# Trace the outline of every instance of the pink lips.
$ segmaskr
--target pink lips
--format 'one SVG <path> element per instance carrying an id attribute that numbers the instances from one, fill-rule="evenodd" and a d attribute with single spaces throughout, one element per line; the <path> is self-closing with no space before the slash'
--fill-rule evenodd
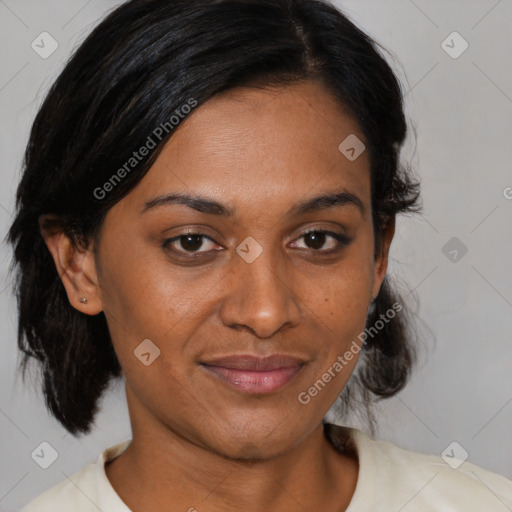
<path id="1" fill-rule="evenodd" d="M 305 364 L 305 360 L 285 355 L 275 355 L 267 357 L 260 357 L 249 355 L 235 355 L 200 363 L 202 367 L 212 375 L 244 392 L 261 394 L 270 393 L 284 386 L 292 380 Z"/>

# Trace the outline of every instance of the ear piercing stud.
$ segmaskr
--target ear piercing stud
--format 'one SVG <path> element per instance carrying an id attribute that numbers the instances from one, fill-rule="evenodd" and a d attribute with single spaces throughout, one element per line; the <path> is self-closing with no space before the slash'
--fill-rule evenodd
<path id="1" fill-rule="evenodd" d="M 80 303 L 87 304 L 88 301 L 87 300 L 85 297 L 81 297 L 83 298 L 80 298 Z"/>

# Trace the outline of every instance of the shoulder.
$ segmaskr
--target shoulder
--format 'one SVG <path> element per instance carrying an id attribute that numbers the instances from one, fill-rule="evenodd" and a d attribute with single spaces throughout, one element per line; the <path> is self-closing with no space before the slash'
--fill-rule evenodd
<path id="1" fill-rule="evenodd" d="M 410 500 L 409 510 L 413 510 L 419 507 L 452 507 L 445 510 L 464 510 L 509 511 L 512 507 L 512 481 L 503 476 L 484 469 L 468 461 L 457 460 L 452 453 L 445 457 L 446 461 L 439 455 L 429 455 L 404 449 L 386 441 L 373 441 L 375 452 L 380 459 L 394 468 L 394 472 L 404 482 L 406 491 L 402 497 Z M 404 511 L 408 510 L 407 506 Z"/>
<path id="2" fill-rule="evenodd" d="M 91 463 L 81 469 L 72 475 L 41 494 L 34 499 L 23 508 L 21 512 L 61 512 L 72 510 L 75 512 L 88 512 L 93 510 L 97 512 L 94 479 L 94 475 L 96 464 Z"/>
<path id="3" fill-rule="evenodd" d="M 27 504 L 20 512 L 70 512 L 96 512 L 100 510 L 113 510 L 124 512 L 129 510 L 116 493 L 109 482 L 104 469 L 105 463 L 120 455 L 128 446 L 132 440 L 128 439 L 104 450 L 98 457 L 96 462 L 88 464 L 72 475 L 41 494 Z"/>
<path id="4" fill-rule="evenodd" d="M 431 455 L 408 450 L 386 441 L 374 440 L 359 430 L 343 427 L 334 427 L 334 437 L 349 436 L 355 445 L 358 453 L 360 468 L 354 503 L 366 502 L 365 496 L 372 492 L 374 499 L 372 504 L 380 510 L 399 510 L 403 512 L 417 512 L 442 510 L 446 512 L 464 511 L 509 512 L 512 508 L 512 481 L 503 476 L 484 469 L 470 462 L 446 457 L 447 462 L 439 455 Z M 346 512 L 353 512 L 351 508 Z M 354 512 L 360 508 L 353 508 Z"/>

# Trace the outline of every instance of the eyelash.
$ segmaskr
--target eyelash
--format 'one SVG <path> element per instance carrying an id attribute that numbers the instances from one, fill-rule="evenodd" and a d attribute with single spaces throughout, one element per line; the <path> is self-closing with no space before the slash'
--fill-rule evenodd
<path id="1" fill-rule="evenodd" d="M 307 249 L 301 249 L 314 253 L 324 255 L 330 255 L 338 252 L 342 249 L 349 245 L 353 238 L 342 234 L 327 230 L 317 229 L 311 229 L 301 234 L 298 238 L 293 241 L 298 240 L 312 233 L 323 234 L 327 235 L 335 239 L 339 243 L 337 248 L 326 250 L 305 248 Z M 209 240 L 216 243 L 212 238 L 205 234 L 198 232 L 189 231 L 189 232 L 182 233 L 163 242 L 162 247 L 167 250 L 178 254 L 187 258 L 196 258 L 217 250 L 215 249 L 208 251 L 193 251 L 189 252 L 182 250 L 177 250 L 169 248 L 172 243 L 178 241 L 183 237 L 190 235 L 200 236 L 201 238 Z"/>

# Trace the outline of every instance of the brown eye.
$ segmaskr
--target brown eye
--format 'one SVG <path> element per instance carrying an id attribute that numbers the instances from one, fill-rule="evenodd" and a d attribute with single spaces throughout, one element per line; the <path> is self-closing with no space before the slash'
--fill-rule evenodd
<path id="1" fill-rule="evenodd" d="M 293 242 L 295 248 L 303 248 L 318 252 L 325 253 L 334 252 L 349 244 L 352 239 L 342 234 L 324 230 L 311 230 L 301 235 L 297 240 L 304 240 L 305 247 L 301 247 L 297 245 L 297 242 Z"/>
<path id="2" fill-rule="evenodd" d="M 205 253 L 211 251 L 217 245 L 211 238 L 206 235 L 198 233 L 184 233 L 170 239 L 164 241 L 163 247 L 172 251 L 183 254 Z M 206 250 L 198 250 L 203 248 L 206 247 Z"/>
<path id="3" fill-rule="evenodd" d="M 193 234 L 192 235 L 180 236 L 179 240 L 181 247 L 187 251 L 196 251 L 202 247 L 203 243 L 203 238 L 201 235 Z"/>
<path id="4" fill-rule="evenodd" d="M 321 249 L 324 246 L 326 238 L 326 233 L 317 231 L 313 231 L 304 235 L 304 240 L 306 244 L 310 248 L 317 250 Z"/>

